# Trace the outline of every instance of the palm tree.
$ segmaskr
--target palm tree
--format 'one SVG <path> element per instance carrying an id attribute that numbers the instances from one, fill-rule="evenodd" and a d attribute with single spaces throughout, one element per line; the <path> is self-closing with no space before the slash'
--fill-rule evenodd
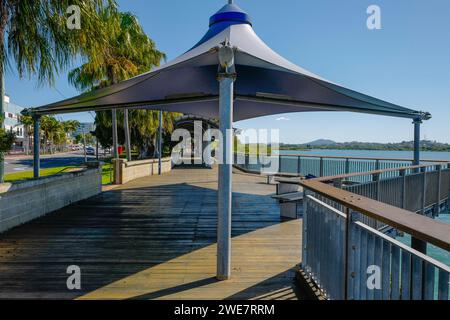
<path id="1" fill-rule="evenodd" d="M 3 114 L 4 94 L 4 74 L 6 66 L 15 67 L 20 77 L 36 75 L 40 84 L 48 83 L 54 84 L 54 75 L 69 65 L 78 54 L 85 55 L 87 47 L 91 51 L 100 49 L 105 45 L 106 37 L 101 19 L 97 18 L 99 14 L 105 7 L 115 8 L 115 0 L 43 0 L 39 1 L 31 0 L 2 0 L 0 4 L 0 114 Z M 71 5 L 77 5 L 80 9 L 82 16 L 82 28 L 78 30 L 71 30 L 66 27 L 67 17 L 66 10 Z M 0 182 L 3 182 L 3 160 L 0 158 Z M 0 128 L 3 128 L 3 120 L 0 120 Z"/>
<path id="2" fill-rule="evenodd" d="M 27 116 L 23 115 L 20 118 L 20 123 L 23 125 L 24 129 L 24 134 L 26 139 L 25 146 L 26 154 L 28 155 L 30 151 L 31 147 L 31 137 L 33 134 L 33 120 L 31 116 Z"/>
<path id="3" fill-rule="evenodd" d="M 64 147 L 66 147 L 68 137 L 76 131 L 80 126 L 80 125 L 79 121 L 75 120 L 68 120 L 62 122 L 62 128 L 65 136 Z"/>
<path id="4" fill-rule="evenodd" d="M 92 50 L 88 49 L 87 61 L 79 67 L 72 70 L 69 74 L 69 82 L 81 91 L 91 90 L 100 87 L 105 87 L 110 85 L 130 78 L 144 72 L 148 71 L 155 66 L 159 66 L 161 60 L 165 58 L 165 54 L 156 49 L 155 43 L 146 35 L 139 22 L 136 16 L 128 12 L 119 12 L 105 8 L 100 14 L 103 24 L 105 30 L 108 35 L 107 44 L 100 50 Z"/>
<path id="5" fill-rule="evenodd" d="M 65 134 L 64 133 L 62 123 L 58 121 L 55 117 L 47 116 L 43 116 L 41 120 L 41 128 L 44 138 L 44 152 L 48 146 L 48 152 L 52 155 L 55 151 L 55 144 L 61 142 L 61 133 Z"/>
<path id="6" fill-rule="evenodd" d="M 128 12 L 112 12 L 105 9 L 102 16 L 106 28 L 109 32 L 109 45 L 105 46 L 104 50 L 94 52 L 83 65 L 72 70 L 69 74 L 69 81 L 80 91 L 92 90 L 101 87 L 105 87 L 130 78 L 142 73 L 149 71 L 155 66 L 159 65 L 161 60 L 165 58 L 165 54 L 156 49 L 156 45 L 145 33 L 135 15 Z M 136 110 L 130 112 L 131 133 L 136 132 L 135 136 L 143 137 L 147 134 L 153 135 L 155 131 L 155 113 L 151 111 Z M 103 145 L 112 145 L 111 137 L 112 125 L 111 115 L 104 112 L 97 112 L 96 119 L 96 135 Z M 147 142 L 136 138 L 132 139 L 142 146 Z M 119 133 L 119 141 L 124 141 L 124 131 Z M 123 120 L 129 111 L 125 109 L 123 115 L 118 116 Z"/>
<path id="7" fill-rule="evenodd" d="M 15 135 L 13 132 L 0 127 L 0 159 L 2 162 L 4 158 L 4 154 L 9 151 L 13 144 L 15 139 Z M 0 120 L 2 120 L 4 114 L 0 114 Z"/>

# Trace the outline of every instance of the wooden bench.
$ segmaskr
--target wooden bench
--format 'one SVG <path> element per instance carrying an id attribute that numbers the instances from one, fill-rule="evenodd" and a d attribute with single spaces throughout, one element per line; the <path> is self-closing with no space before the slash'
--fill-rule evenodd
<path id="1" fill-rule="evenodd" d="M 275 179 L 278 183 L 276 187 L 276 195 L 272 196 L 272 198 L 277 199 L 280 204 L 280 216 L 283 218 L 296 219 L 298 216 L 298 209 L 301 204 L 303 199 L 303 195 L 302 188 L 299 184 L 299 178 L 297 177 L 295 178 L 281 178 Z"/>
<path id="2" fill-rule="evenodd" d="M 295 181 L 297 181 L 302 177 L 298 174 L 290 173 L 263 173 L 262 175 L 266 177 L 267 179 L 267 184 L 273 184 L 280 181 L 287 179 L 295 179 Z"/>

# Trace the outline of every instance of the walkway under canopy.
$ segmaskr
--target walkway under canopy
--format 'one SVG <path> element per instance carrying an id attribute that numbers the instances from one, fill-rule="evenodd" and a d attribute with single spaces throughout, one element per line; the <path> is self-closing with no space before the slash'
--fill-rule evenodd
<path id="1" fill-rule="evenodd" d="M 293 284 L 294 268 L 301 260 L 301 220 L 284 222 L 280 221 L 278 204 L 268 195 L 274 193 L 276 187 L 265 184 L 263 178 L 238 173 L 234 174 L 234 195 L 232 239 L 233 245 L 232 279 L 228 281 L 216 281 L 217 171 L 213 169 L 178 168 L 166 175 L 140 179 L 82 202 L 70 206 L 0 235 L 0 298 L 70 298 L 93 299 L 113 298 L 128 299 L 296 299 L 302 296 Z M 81 282 L 82 290 L 68 291 L 66 285 L 68 265 L 79 265 L 82 273 Z"/>
<path id="2" fill-rule="evenodd" d="M 231 248 L 230 244 L 231 194 L 232 139 L 227 136 L 236 121 L 275 114 L 295 112 L 328 111 L 348 111 L 413 119 L 415 131 L 415 164 L 419 164 L 420 123 L 432 117 L 429 113 L 410 109 L 357 92 L 326 80 L 290 62 L 278 54 L 263 42 L 253 30 L 253 22 L 245 12 L 231 1 L 210 18 L 209 29 L 201 40 L 188 51 L 172 61 L 147 73 L 111 86 L 62 101 L 25 111 L 35 117 L 35 141 L 39 141 L 39 117 L 46 114 L 54 114 L 115 109 L 144 108 L 177 112 L 219 120 L 219 127 L 223 137 L 222 152 L 226 158 L 219 167 L 218 233 L 217 278 L 224 280 L 230 278 L 230 268 Z M 39 152 L 38 147 L 35 151 L 34 169 L 35 177 L 39 177 Z M 113 111 L 113 150 L 117 150 L 115 111 Z M 236 207 L 240 205 L 238 201 L 234 201 Z"/>

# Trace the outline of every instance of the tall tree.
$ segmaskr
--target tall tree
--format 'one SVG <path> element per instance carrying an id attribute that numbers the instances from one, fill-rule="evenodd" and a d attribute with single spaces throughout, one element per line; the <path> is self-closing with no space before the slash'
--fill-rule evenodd
<path id="1" fill-rule="evenodd" d="M 97 50 L 105 45 L 106 37 L 102 23 L 98 16 L 105 6 L 110 7 L 116 6 L 114 0 L 29 0 L 1 0 L 0 5 L 0 115 L 4 114 L 4 74 L 7 66 L 16 68 L 19 77 L 36 75 L 40 84 L 48 83 L 53 85 L 56 74 L 69 65 L 78 54 L 85 54 L 84 49 Z M 67 9 L 73 5 L 80 9 L 81 29 L 68 29 L 67 24 Z M 4 170 L 3 157 L 0 157 L 0 182 L 3 182 Z M 4 127 L 2 119 L 0 121 L 0 128 Z"/>
<path id="2" fill-rule="evenodd" d="M 72 70 L 69 74 L 69 80 L 80 92 L 108 86 L 151 70 L 154 66 L 158 66 L 165 55 L 157 49 L 155 44 L 145 33 L 135 15 L 128 12 L 111 12 L 105 9 L 102 15 L 109 37 L 108 44 L 102 51 L 95 50 L 83 65 Z M 130 114 L 130 127 L 132 143 L 140 149 L 141 156 L 148 151 L 148 146 L 152 145 L 151 138 L 155 136 L 156 129 L 158 125 L 157 113 L 147 110 L 132 110 Z M 104 146 L 112 146 L 112 121 L 110 112 L 103 111 L 96 114 L 96 136 Z M 122 129 L 119 133 L 119 142 L 123 143 L 125 139 L 124 126 L 118 126 Z M 166 114 L 165 119 L 173 118 L 175 114 Z M 123 123 L 123 114 L 119 114 L 119 123 Z M 166 128 L 170 128 L 173 122 L 168 121 Z"/>
<path id="3" fill-rule="evenodd" d="M 0 158 L 3 159 L 5 153 L 9 151 L 12 146 L 15 139 L 15 135 L 13 132 L 0 127 Z M 0 120 L 2 120 L 3 116 L 4 115 L 0 115 Z"/>
<path id="4" fill-rule="evenodd" d="M 31 147 L 31 137 L 33 133 L 33 120 L 31 116 L 27 116 L 23 115 L 20 118 L 20 123 L 23 125 L 24 129 L 24 133 L 26 141 L 25 142 L 25 150 L 27 155 L 29 154 Z"/>

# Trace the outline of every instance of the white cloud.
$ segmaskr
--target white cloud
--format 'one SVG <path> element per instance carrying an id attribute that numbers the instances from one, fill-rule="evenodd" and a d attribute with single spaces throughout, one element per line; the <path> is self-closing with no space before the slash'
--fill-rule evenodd
<path id="1" fill-rule="evenodd" d="M 290 118 L 284 117 L 280 117 L 275 120 L 277 121 L 290 121 Z"/>

